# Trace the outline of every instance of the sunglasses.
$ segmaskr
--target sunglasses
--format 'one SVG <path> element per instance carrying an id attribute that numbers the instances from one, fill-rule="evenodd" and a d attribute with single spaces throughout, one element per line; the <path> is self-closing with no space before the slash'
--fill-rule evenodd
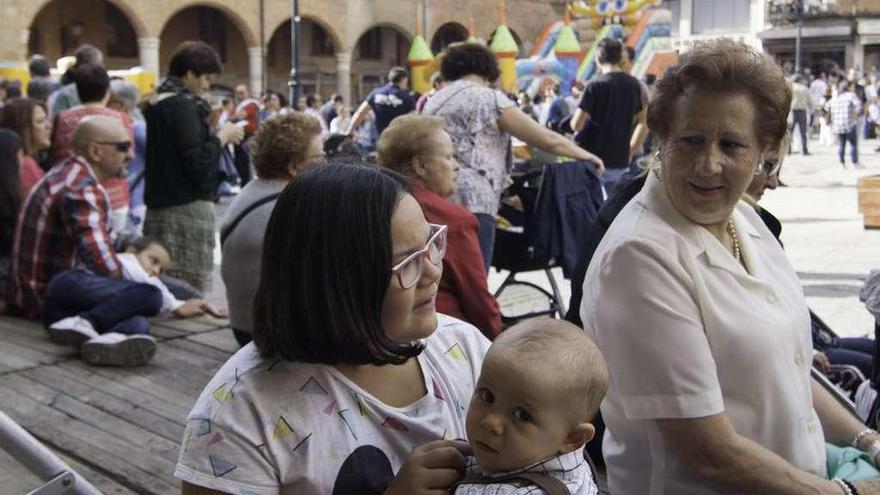
<path id="1" fill-rule="evenodd" d="M 446 251 L 447 237 L 447 227 L 443 225 L 430 224 L 431 230 L 430 236 L 424 248 L 413 253 L 396 265 L 390 269 L 397 279 L 401 289 L 408 289 L 416 285 L 422 274 L 424 266 L 422 260 L 426 258 L 436 266 L 440 266 Z"/>
<path id="2" fill-rule="evenodd" d="M 782 162 L 781 160 L 771 161 L 773 160 L 766 160 L 762 165 L 761 170 L 769 177 L 779 176 L 778 175 L 780 171 Z"/>
<path id="3" fill-rule="evenodd" d="M 97 142 L 97 144 L 115 146 L 116 150 L 122 153 L 127 153 L 131 149 L 132 145 L 131 141 L 125 141 L 121 142 Z"/>

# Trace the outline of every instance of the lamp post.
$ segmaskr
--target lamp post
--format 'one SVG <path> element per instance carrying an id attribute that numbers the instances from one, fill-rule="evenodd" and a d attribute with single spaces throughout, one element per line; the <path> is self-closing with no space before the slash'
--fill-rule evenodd
<path id="1" fill-rule="evenodd" d="M 288 83 L 289 89 L 290 105 L 295 109 L 300 96 L 299 59 L 299 24 L 301 20 L 299 13 L 299 0 L 292 0 L 291 37 L 291 64 L 290 77 Z"/>
<path id="2" fill-rule="evenodd" d="M 795 74 L 801 74 L 801 43 L 804 9 L 803 0 L 794 0 L 794 13 L 796 17 L 797 27 L 796 33 L 795 60 Z"/>

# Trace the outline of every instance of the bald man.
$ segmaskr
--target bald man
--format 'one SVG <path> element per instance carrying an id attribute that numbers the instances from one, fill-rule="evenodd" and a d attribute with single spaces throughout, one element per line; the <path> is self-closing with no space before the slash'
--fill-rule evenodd
<path id="1" fill-rule="evenodd" d="M 52 340 L 82 347 L 84 360 L 99 364 L 131 365 L 144 364 L 155 353 L 155 341 L 145 334 L 149 328 L 145 316 L 156 314 L 161 307 L 161 293 L 154 287 L 122 280 L 120 263 L 113 249 L 108 225 L 109 201 L 101 181 L 125 175 L 125 163 L 132 157 L 132 144 L 125 129 L 118 119 L 101 116 L 83 118 L 73 137 L 75 155 L 51 169 L 32 190 L 22 206 L 14 242 L 10 278 L 12 289 L 9 294 L 9 305 L 31 319 L 43 318 Z M 133 313 L 144 315 L 139 318 L 121 317 Z"/>

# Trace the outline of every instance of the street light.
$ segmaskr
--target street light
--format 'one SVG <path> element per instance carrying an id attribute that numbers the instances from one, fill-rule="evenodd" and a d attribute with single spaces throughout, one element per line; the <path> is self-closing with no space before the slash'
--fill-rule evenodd
<path id="1" fill-rule="evenodd" d="M 301 20 L 299 13 L 299 0 L 292 0 L 291 37 L 291 64 L 290 77 L 288 82 L 290 102 L 291 107 L 295 108 L 299 99 L 301 88 L 300 89 L 299 66 L 299 24 Z"/>

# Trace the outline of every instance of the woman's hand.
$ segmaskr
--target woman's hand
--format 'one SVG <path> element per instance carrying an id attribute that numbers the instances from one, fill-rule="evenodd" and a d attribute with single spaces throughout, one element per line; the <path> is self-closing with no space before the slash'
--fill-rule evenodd
<path id="1" fill-rule="evenodd" d="M 206 313 L 217 318 L 224 318 L 228 316 L 227 310 L 200 299 L 192 299 L 187 301 L 171 313 L 176 317 L 181 318 L 187 318 L 202 315 Z"/>
<path id="2" fill-rule="evenodd" d="M 822 352 L 817 352 L 813 357 L 813 365 L 817 367 L 823 374 L 828 374 L 831 370 L 831 364 L 826 354 Z"/>
<path id="3" fill-rule="evenodd" d="M 856 489 L 860 495 L 880 495 L 880 480 L 864 480 L 852 482 Z"/>
<path id="4" fill-rule="evenodd" d="M 466 442 L 455 440 L 440 440 L 425 444 L 414 449 L 383 495 L 421 495 L 425 494 L 442 495 L 448 495 L 449 487 L 461 478 L 465 467 L 465 455 L 470 454 L 471 450 Z"/>
<path id="5" fill-rule="evenodd" d="M 600 176 L 605 172 L 605 168 L 604 163 L 602 159 L 596 155 L 585 150 L 583 151 L 589 155 L 589 157 L 587 160 L 595 165 L 596 169 L 596 174 Z"/>

